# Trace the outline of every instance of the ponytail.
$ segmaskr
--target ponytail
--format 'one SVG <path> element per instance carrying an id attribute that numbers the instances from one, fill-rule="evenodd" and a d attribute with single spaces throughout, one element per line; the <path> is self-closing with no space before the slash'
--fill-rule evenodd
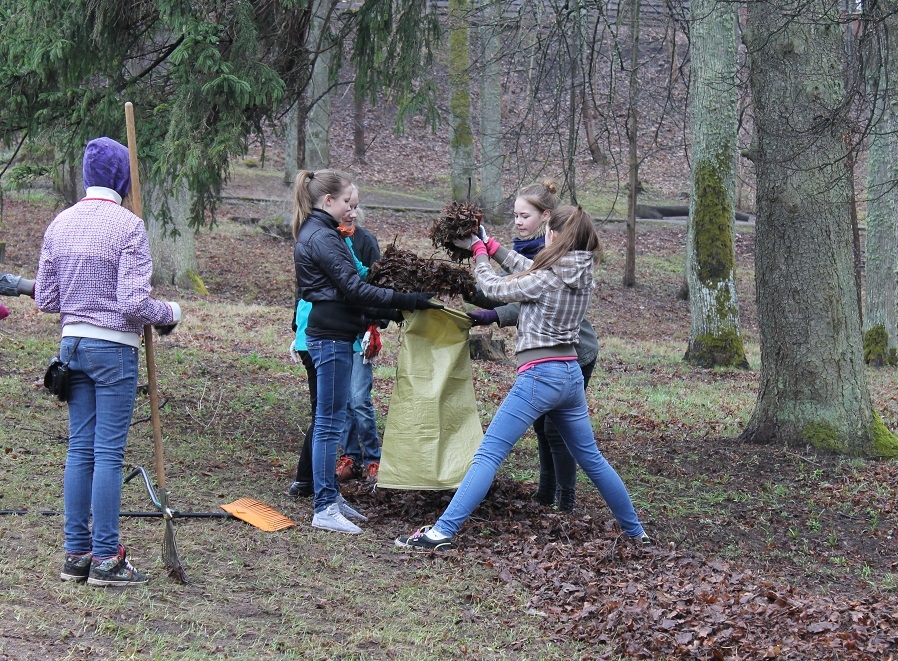
<path id="1" fill-rule="evenodd" d="M 296 176 L 294 188 L 294 208 L 292 226 L 294 239 L 298 238 L 299 230 L 312 211 L 326 195 L 336 196 L 348 186 L 352 185 L 352 180 L 348 174 L 332 169 L 313 171 L 301 170 Z"/>

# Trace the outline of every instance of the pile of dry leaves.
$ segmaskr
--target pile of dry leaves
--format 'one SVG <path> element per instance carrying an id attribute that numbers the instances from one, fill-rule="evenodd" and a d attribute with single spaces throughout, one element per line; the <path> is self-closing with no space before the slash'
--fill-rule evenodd
<path id="1" fill-rule="evenodd" d="M 849 601 L 808 592 L 740 565 L 662 543 L 647 550 L 635 546 L 624 537 L 607 510 L 593 502 L 581 505 L 575 515 L 558 514 L 532 500 L 532 486 L 499 476 L 470 521 L 455 539 L 455 549 L 438 556 L 444 562 L 476 562 L 494 569 L 499 580 L 517 585 L 530 595 L 527 614 L 543 618 L 552 638 L 575 639 L 610 647 L 615 653 L 635 658 L 762 659 L 889 659 L 898 645 L 898 597 L 866 596 Z M 344 492 L 364 502 L 365 512 L 394 535 L 436 519 L 451 499 L 451 492 L 371 491 L 361 484 L 344 486 Z M 421 554 L 422 562 L 435 557 Z"/>
<path id="2" fill-rule="evenodd" d="M 410 251 L 399 249 L 394 242 L 384 250 L 381 260 L 372 266 L 367 279 L 370 284 L 409 293 L 433 292 L 437 297 L 443 298 L 460 296 L 468 298 L 475 294 L 476 282 L 469 270 L 459 267 L 444 260 L 422 259 Z"/>

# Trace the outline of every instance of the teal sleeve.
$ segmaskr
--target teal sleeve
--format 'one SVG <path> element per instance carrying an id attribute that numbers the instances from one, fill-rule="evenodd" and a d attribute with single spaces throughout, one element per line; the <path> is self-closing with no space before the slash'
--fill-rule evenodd
<path id="1" fill-rule="evenodd" d="M 310 312 L 312 308 L 312 304 L 299 298 L 296 311 L 296 323 L 297 329 L 294 344 L 294 349 L 298 351 L 307 351 L 306 338 L 306 329 L 308 325 L 308 320 Z"/>
<path id="2" fill-rule="evenodd" d="M 362 263 L 357 257 L 354 251 L 353 245 L 352 241 L 350 237 L 346 237 L 345 240 L 348 245 L 360 277 L 362 280 L 366 280 L 369 272 L 369 268 Z"/>

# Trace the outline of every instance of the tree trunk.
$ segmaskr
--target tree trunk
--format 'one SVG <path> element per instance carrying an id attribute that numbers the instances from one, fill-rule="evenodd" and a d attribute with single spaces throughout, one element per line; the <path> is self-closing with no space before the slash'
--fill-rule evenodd
<path id="1" fill-rule="evenodd" d="M 144 189 L 144 198 L 146 202 L 144 213 L 153 264 L 152 285 L 174 285 L 203 293 L 207 293 L 199 274 L 195 244 L 195 231 L 189 226 L 190 210 L 190 195 L 185 183 L 176 188 L 171 184 L 164 186 L 153 186 L 148 183 Z M 170 218 L 165 223 L 166 207 Z"/>
<path id="2" fill-rule="evenodd" d="M 628 192 L 627 239 L 623 284 L 626 288 L 635 286 L 636 280 L 635 276 L 636 212 L 638 188 L 638 170 L 639 166 L 637 149 L 639 84 L 638 75 L 640 0 L 630 0 L 631 24 L 631 66 L 629 78 L 629 103 L 627 123 L 628 153 Z"/>
<path id="3" fill-rule="evenodd" d="M 735 174 L 737 135 L 737 96 L 736 79 L 735 6 L 712 0 L 692 0 L 691 101 L 692 157 L 691 189 L 686 256 L 686 279 L 689 293 L 691 326 L 685 360 L 703 367 L 725 366 L 748 367 L 740 329 L 736 287 L 734 234 L 735 228 Z"/>
<path id="4" fill-rule="evenodd" d="M 54 189 L 62 196 L 66 206 L 70 206 L 76 203 L 83 197 L 84 193 L 80 160 L 76 162 L 66 160 L 58 165 L 54 172 Z"/>
<path id="5" fill-rule="evenodd" d="M 898 57 L 891 48 L 884 55 L 885 61 L 874 63 L 875 78 L 870 86 L 878 90 L 875 108 L 876 122 L 869 139 L 869 156 L 867 172 L 866 292 L 864 322 L 865 338 L 864 342 L 865 360 L 879 366 L 889 362 L 889 354 L 898 347 L 898 309 L 898 281 L 895 276 L 898 269 L 898 169 L 898 90 L 889 79 L 898 64 Z M 898 20 L 892 15 L 886 21 L 892 35 L 898 34 Z M 870 341 L 883 333 L 885 341 L 876 346 Z M 882 331 L 876 335 L 869 332 L 881 325 Z"/>
<path id="6" fill-rule="evenodd" d="M 841 59 L 841 32 L 838 3 L 816 0 L 803 4 L 797 17 L 772 1 L 749 2 L 746 41 L 751 57 L 750 81 L 754 100 L 757 146 L 753 154 L 757 171 L 756 276 L 761 353 L 761 371 L 758 398 L 743 438 L 753 442 L 806 446 L 851 455 L 884 456 L 898 454 L 898 441 L 873 411 L 865 375 L 853 274 L 848 192 L 843 143 L 846 128 Z"/>
<path id="7" fill-rule="evenodd" d="M 584 89 L 582 104 L 583 123 L 588 149 L 594 164 L 600 166 L 603 175 L 607 164 L 607 159 L 602 149 L 599 139 L 599 135 L 603 133 L 602 126 L 600 122 L 601 115 L 594 101 L 588 91 L 588 89 Z"/>
<path id="8" fill-rule="evenodd" d="M 297 173 L 304 167 L 305 143 L 305 104 L 304 100 L 296 103 L 284 116 L 285 147 L 285 165 L 284 184 L 293 186 Z"/>
<path id="9" fill-rule="evenodd" d="M 474 139 L 471 126 L 470 65 L 470 48 L 469 21 L 470 0 L 449 0 L 449 76 L 450 110 L 450 173 L 452 199 L 459 201 L 467 199 L 469 194 L 474 198 Z"/>
<path id="10" fill-rule="evenodd" d="M 308 94 L 309 103 L 307 112 L 304 160 L 306 169 L 315 170 L 329 167 L 330 163 L 329 136 L 331 120 L 331 95 L 332 81 L 330 40 L 326 30 L 327 13 L 330 3 L 326 0 L 316 0 L 313 4 L 313 17 L 310 24 L 309 37 L 310 52 L 316 53 L 314 61 Z"/>
<path id="11" fill-rule="evenodd" d="M 562 14 L 567 14 L 568 21 L 565 31 L 570 44 L 568 53 L 569 59 L 569 77 L 570 82 L 568 108 L 567 149 L 561 153 L 564 159 L 564 186 L 568 191 L 570 203 L 576 205 L 578 192 L 577 179 L 577 148 L 579 140 L 579 128 L 582 121 L 580 114 L 582 110 L 582 104 L 578 102 L 584 93 L 585 82 L 581 64 L 584 40 L 582 35 L 583 25 L 586 18 L 584 8 L 580 0 L 565 3 Z"/>
<path id="12" fill-rule="evenodd" d="M 502 88 L 499 60 L 501 6 L 492 0 L 480 0 L 482 5 L 481 20 L 478 31 L 481 50 L 480 101 L 481 173 L 481 206 L 484 212 L 484 218 L 488 223 L 497 224 L 502 222 L 502 204 L 503 200 L 502 181 L 502 168 L 504 157 L 501 118 Z"/>
<path id="13" fill-rule="evenodd" d="M 367 144 L 366 143 L 365 118 L 365 98 L 356 90 L 354 98 L 353 131 L 354 156 L 359 164 L 367 164 L 366 157 Z"/>

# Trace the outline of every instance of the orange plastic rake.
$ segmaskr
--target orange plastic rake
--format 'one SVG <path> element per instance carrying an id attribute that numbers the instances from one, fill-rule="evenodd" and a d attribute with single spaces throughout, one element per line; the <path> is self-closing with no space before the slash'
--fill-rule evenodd
<path id="1" fill-rule="evenodd" d="M 228 504 L 221 505 L 221 508 L 235 517 L 244 521 L 264 531 L 273 532 L 295 526 L 295 522 L 262 502 L 248 498 L 242 498 Z"/>

